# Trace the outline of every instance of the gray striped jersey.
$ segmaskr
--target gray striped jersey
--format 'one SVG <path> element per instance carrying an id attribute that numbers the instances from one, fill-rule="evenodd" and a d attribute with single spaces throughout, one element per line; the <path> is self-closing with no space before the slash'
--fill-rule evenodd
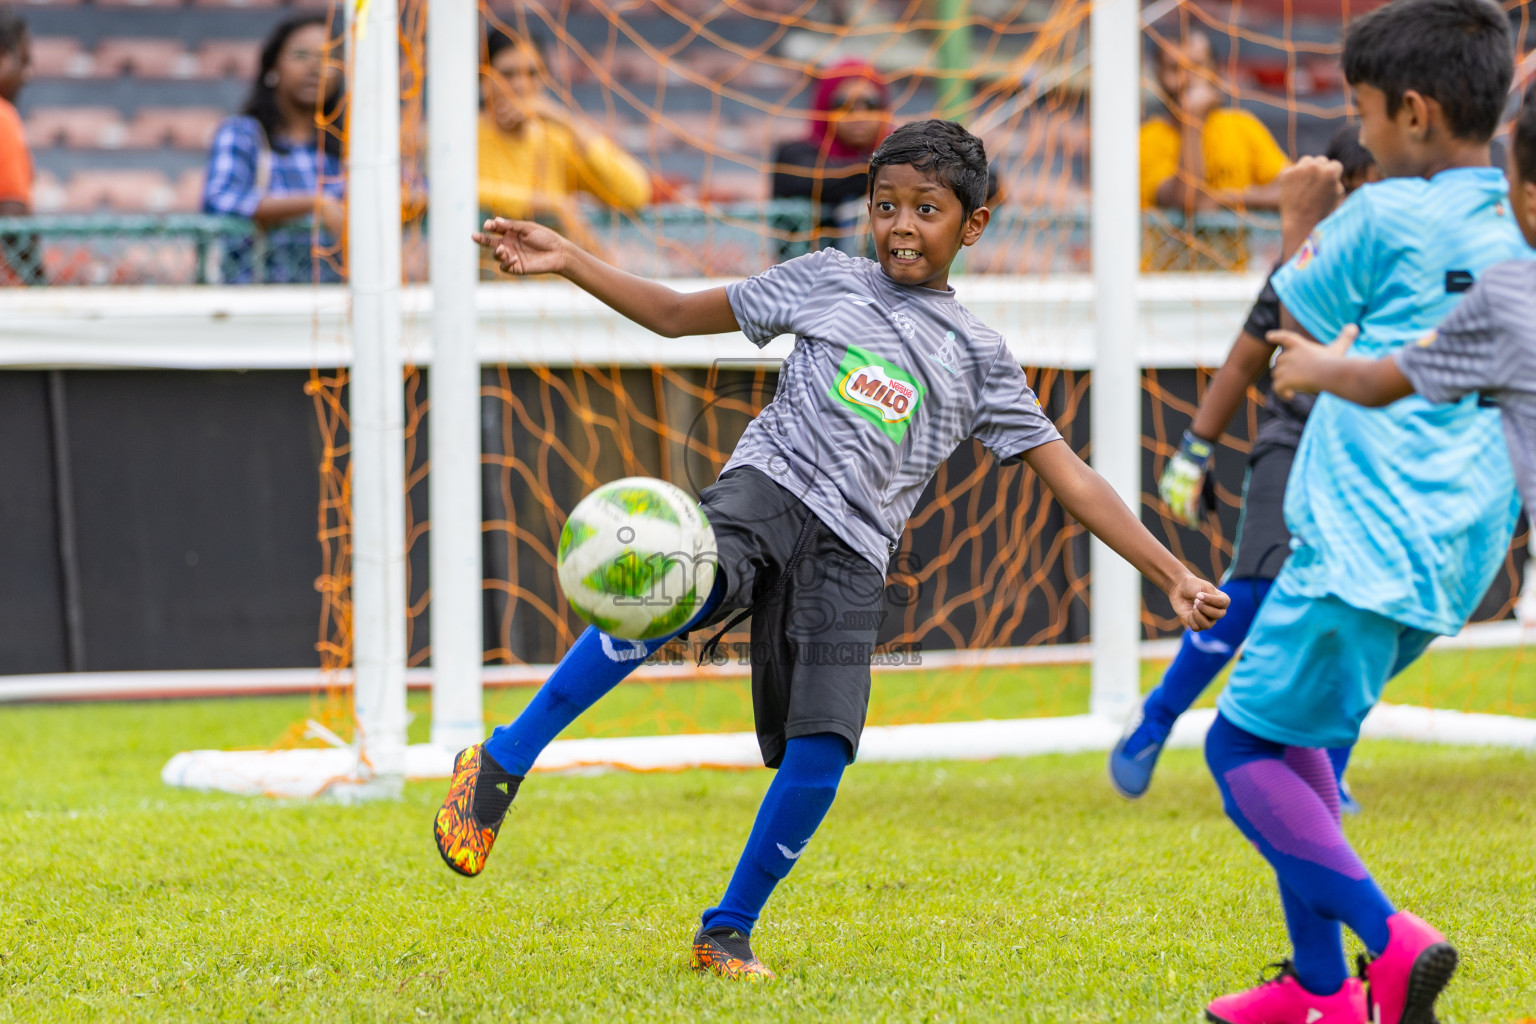
<path id="1" fill-rule="evenodd" d="M 1417 393 L 1433 402 L 1454 402 L 1475 391 L 1500 407 L 1504 434 L 1526 512 L 1536 527 L 1536 260 L 1513 260 L 1489 267 L 1460 304 L 1435 331 L 1396 354 L 1398 365 Z"/>
<path id="2" fill-rule="evenodd" d="M 919 496 L 942 462 L 965 440 L 975 436 L 999 459 L 1011 458 L 1059 437 L 1002 336 L 979 321 L 956 300 L 955 292 L 903 286 L 891 280 L 877 263 L 828 248 L 786 262 L 726 289 L 742 332 L 760 348 L 781 334 L 795 334 L 795 346 L 780 368 L 775 397 L 748 426 L 723 472 L 752 465 L 792 492 L 847 544 L 884 571 Z"/>

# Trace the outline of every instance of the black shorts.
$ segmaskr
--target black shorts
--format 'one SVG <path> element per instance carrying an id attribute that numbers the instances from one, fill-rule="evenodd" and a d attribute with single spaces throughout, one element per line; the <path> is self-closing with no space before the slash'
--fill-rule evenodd
<path id="1" fill-rule="evenodd" d="M 830 530 L 808 507 L 762 472 L 746 467 L 735 469 L 701 492 L 701 505 L 713 528 L 725 589 L 721 606 L 693 634 L 707 636 L 743 611 L 751 609 L 751 674 L 755 725 L 765 765 L 777 768 L 789 738 L 829 732 L 844 737 L 853 760 L 866 718 L 871 687 L 871 661 L 884 608 L 884 574 Z"/>
<path id="2" fill-rule="evenodd" d="M 1296 450 L 1288 445 L 1275 445 L 1256 450 L 1250 461 L 1245 478 L 1241 513 L 1232 563 L 1226 575 L 1227 580 L 1250 578 L 1275 579 L 1290 551 L 1290 535 L 1284 519 L 1284 496 Z"/>

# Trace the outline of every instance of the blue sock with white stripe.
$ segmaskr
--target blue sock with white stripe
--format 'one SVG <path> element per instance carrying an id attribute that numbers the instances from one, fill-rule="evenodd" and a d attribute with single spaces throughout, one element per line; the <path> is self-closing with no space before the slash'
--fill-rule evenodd
<path id="1" fill-rule="evenodd" d="M 717 574 L 712 591 L 697 615 L 677 633 L 651 641 L 616 640 L 592 626 L 586 629 L 556 667 L 536 695 L 512 723 L 498 727 L 484 743 L 484 750 L 511 775 L 525 776 L 542 750 L 572 721 L 621 682 L 664 644 L 703 621 L 719 606 L 724 590 L 724 578 Z"/>
<path id="2" fill-rule="evenodd" d="M 743 852 L 720 904 L 703 911 L 702 922 L 704 928 L 730 926 L 748 936 L 775 886 L 792 869 L 831 806 L 850 752 L 846 740 L 829 732 L 788 739 L 780 766 L 763 800 Z"/>
<path id="3" fill-rule="evenodd" d="M 1194 703 L 1230 660 L 1241 645 L 1273 580 L 1252 577 L 1228 581 L 1220 589 L 1231 598 L 1226 614 L 1209 629 L 1198 633 L 1189 630 L 1184 633 L 1179 651 L 1157 687 L 1147 697 L 1143 707 L 1143 722 L 1126 746 L 1132 753 L 1142 749 L 1148 741 L 1162 742 L 1168 735 L 1176 719 Z"/>

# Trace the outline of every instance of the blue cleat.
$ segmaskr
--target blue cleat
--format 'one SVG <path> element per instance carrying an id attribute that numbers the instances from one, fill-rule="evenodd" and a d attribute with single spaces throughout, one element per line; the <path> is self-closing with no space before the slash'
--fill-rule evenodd
<path id="1" fill-rule="evenodd" d="M 1342 778 L 1338 782 L 1339 804 L 1341 813 L 1347 815 L 1359 815 L 1362 809 L 1360 804 Z"/>
<path id="2" fill-rule="evenodd" d="M 1123 797 L 1130 800 L 1138 799 L 1147 791 L 1160 754 L 1167 739 L 1166 735 L 1158 736 L 1155 729 L 1146 722 L 1139 706 L 1124 734 L 1111 751 L 1108 758 L 1108 773 L 1112 787 Z"/>

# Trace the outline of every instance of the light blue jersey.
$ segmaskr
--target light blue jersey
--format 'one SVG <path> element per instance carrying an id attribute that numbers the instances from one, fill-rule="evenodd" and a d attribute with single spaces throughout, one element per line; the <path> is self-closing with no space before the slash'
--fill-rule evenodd
<path id="1" fill-rule="evenodd" d="M 1285 569 L 1301 596 L 1330 597 L 1418 629 L 1452 635 L 1460 629 L 1489 586 L 1508 549 L 1519 506 L 1497 409 L 1479 407 L 1476 394 L 1448 406 L 1412 396 L 1381 409 L 1366 409 L 1329 395 L 1321 395 L 1307 424 L 1287 487 L 1285 510 L 1294 549 Z M 1273 278 L 1284 307 L 1316 338 L 1328 342 L 1348 323 L 1361 327 L 1351 357 L 1381 359 L 1431 330 L 1457 305 L 1475 278 L 1492 263 L 1531 256 L 1509 209 L 1505 176 L 1495 168 L 1461 168 L 1442 172 L 1431 179 L 1393 178 L 1357 189 Z"/>

